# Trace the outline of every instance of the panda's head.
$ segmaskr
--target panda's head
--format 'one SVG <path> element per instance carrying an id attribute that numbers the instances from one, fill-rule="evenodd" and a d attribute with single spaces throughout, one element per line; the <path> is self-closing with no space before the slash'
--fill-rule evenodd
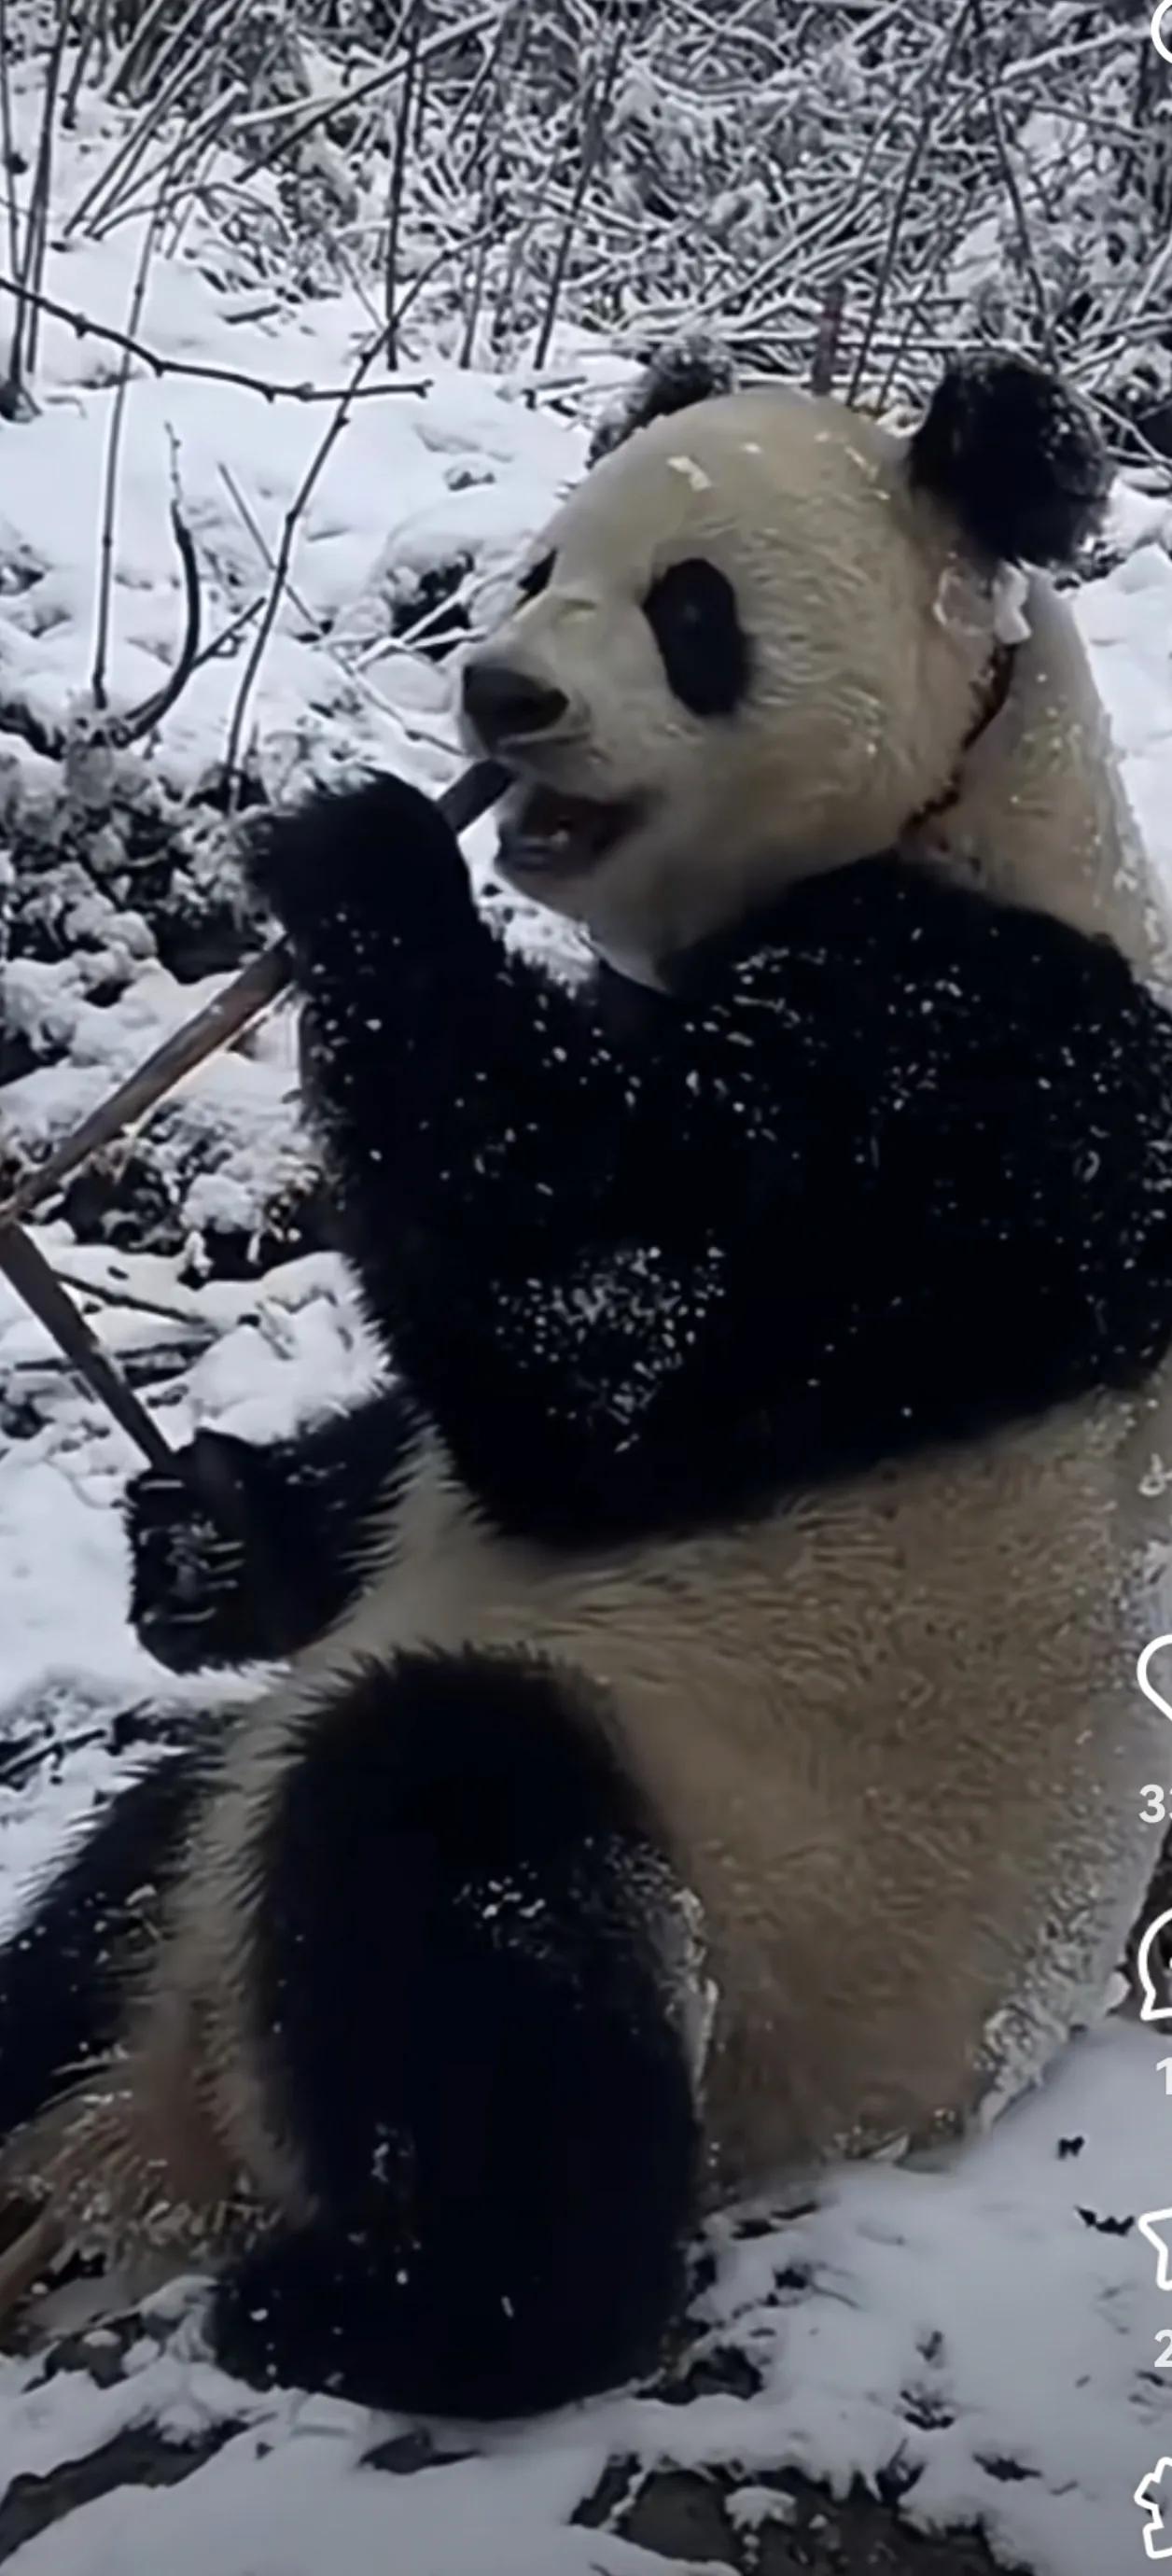
<path id="1" fill-rule="evenodd" d="M 467 657 L 463 680 L 466 735 L 514 774 L 497 865 L 516 887 L 583 924 L 611 952 L 662 958 L 779 893 L 793 878 L 890 847 L 947 792 L 1003 670 L 1007 564 L 1065 559 L 1098 515 L 1106 490 L 1104 459 L 1086 410 L 1048 376 L 1004 358 L 948 374 L 916 435 L 904 443 L 840 404 L 776 388 L 728 393 L 643 422 L 588 472 L 536 544 L 509 613 Z"/>

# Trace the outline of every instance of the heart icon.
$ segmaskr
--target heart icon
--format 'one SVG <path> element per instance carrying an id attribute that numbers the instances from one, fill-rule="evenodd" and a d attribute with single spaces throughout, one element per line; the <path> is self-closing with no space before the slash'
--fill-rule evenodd
<path id="1" fill-rule="evenodd" d="M 1149 1678 L 1149 1668 L 1152 1658 L 1166 1648 L 1172 1648 L 1172 1634 L 1165 1634 L 1158 1637 L 1148 1643 L 1139 1656 L 1136 1669 L 1139 1686 L 1151 1703 L 1167 1718 L 1172 1722 L 1172 1704 L 1162 1696 Z"/>

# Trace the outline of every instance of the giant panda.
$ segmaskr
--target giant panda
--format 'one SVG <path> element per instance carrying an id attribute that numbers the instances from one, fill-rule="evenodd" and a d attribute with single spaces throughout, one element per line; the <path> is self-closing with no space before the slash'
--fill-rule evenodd
<path id="1" fill-rule="evenodd" d="M 504 772 L 499 872 L 589 936 L 597 969 L 570 989 L 494 935 L 436 807 L 388 776 L 268 826 L 250 872 L 287 939 L 304 1008 L 306 1078 L 345 1252 L 395 1375 L 361 1407 L 266 1451 L 206 1439 L 248 1505 L 248 1551 L 203 1522 L 181 1481 L 149 1472 L 130 1491 L 134 1611 L 143 1638 L 174 1668 L 282 1658 L 288 1669 L 131 1786 L 33 1899 L 0 1961 L 0 2120 L 7 2182 L 48 2192 L 77 2237 L 115 2251 L 144 2232 L 214 2269 L 208 2333 L 230 2368 L 390 2405 L 489 2418 L 557 2404 L 650 2368 L 687 2289 L 689 2251 L 704 2210 L 863 2153 L 931 2150 L 995 2111 L 1103 2001 L 1152 1858 L 1141 1819 L 1163 1725 L 1135 1687 L 1135 1656 L 1165 1617 L 1172 1324 L 1172 1022 L 1153 985 L 1166 966 L 1166 913 L 1128 833 L 1098 706 L 1065 604 L 1041 569 L 1069 556 L 1102 504 L 1105 467 L 1083 409 L 1052 380 L 1008 358 L 950 370 L 912 435 L 784 389 L 732 392 L 638 421 L 564 501 L 461 681 L 468 743 Z"/>

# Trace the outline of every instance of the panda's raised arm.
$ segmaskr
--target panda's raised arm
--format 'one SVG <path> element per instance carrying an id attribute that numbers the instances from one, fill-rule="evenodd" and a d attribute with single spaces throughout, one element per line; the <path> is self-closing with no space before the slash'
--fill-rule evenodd
<path id="1" fill-rule="evenodd" d="M 576 996 L 503 946 L 476 910 L 457 842 L 437 809 L 412 787 L 385 776 L 356 793 L 328 798 L 272 826 L 252 862 L 252 878 L 285 929 L 306 1007 L 303 1056 L 309 1101 L 326 1148 L 347 1251 L 358 1267 L 376 1323 L 386 1324 L 396 1351 L 414 1264 L 450 1260 L 472 1290 L 501 1268 L 519 1278 L 603 1243 L 649 1238 L 664 1189 L 669 1214 L 691 1131 L 708 1143 L 723 1131 L 731 1144 L 743 1131 L 744 1102 L 736 1098 L 737 1034 L 707 1032 L 706 1052 L 717 1081 L 700 1083 L 683 1010 L 665 1014 L 666 1046 L 623 1038 Z M 704 1176 L 715 1214 L 723 1184 L 719 1165 Z M 801 1032 L 791 1038 L 795 1072 L 804 1058 Z"/>
<path id="2" fill-rule="evenodd" d="M 288 934 L 307 1009 L 309 1083 L 332 1167 L 344 1240 L 372 1314 L 473 1489 L 505 1520 L 575 1537 L 736 1505 L 752 1488 L 835 1474 L 1119 1378 L 1144 1361 L 1163 1276 L 1121 1235 L 1118 1207 L 1147 1212 L 1154 1139 L 1171 1124 L 1169 1024 L 1107 943 L 974 895 L 888 857 L 792 887 L 755 935 L 747 924 L 648 1033 L 617 1040 L 587 1005 L 505 951 L 475 911 L 457 846 L 433 806 L 390 779 L 277 827 L 255 873 Z M 1151 1184 L 1150 1225 L 1165 1227 L 1165 1199 Z"/>
<path id="3" fill-rule="evenodd" d="M 303 1051 L 309 1097 L 328 1157 L 344 1247 L 357 1269 L 372 1320 L 478 1489 L 497 1496 L 515 1458 L 527 1498 L 540 1485 L 547 1524 L 561 1495 L 577 1520 L 584 1480 L 621 1514 L 624 1488 L 643 1487 L 647 1455 L 658 1478 L 667 1464 L 659 1427 L 674 1379 L 703 1375 L 702 1350 L 717 1351 L 730 1282 L 729 1239 L 742 1234 L 754 1168 L 767 1167 L 772 1212 L 807 1165 L 814 1065 L 825 1043 L 802 1019 L 771 1029 L 770 1055 L 794 1076 L 784 1116 L 763 1099 L 758 1047 L 736 1019 L 664 1004 L 661 1035 L 622 1037 L 581 999 L 502 946 L 475 909 L 458 845 L 439 812 L 415 790 L 388 776 L 355 793 L 326 799 L 270 828 L 252 863 L 253 881 L 285 929 L 306 1006 Z M 689 1419 L 683 1452 L 694 1461 L 707 1446 Z M 726 1386 L 719 1364 L 712 1392 L 718 1409 Z"/>
<path id="4" fill-rule="evenodd" d="M 673 1072 L 607 1041 L 579 1002 L 503 951 L 474 911 L 461 856 L 441 816 L 417 793 L 386 779 L 358 795 L 334 798 L 272 828 L 254 874 L 289 935 L 308 1010 L 306 1049 L 345 1239 L 376 1327 L 478 1491 L 509 1512 L 517 1499 L 544 1524 L 644 1512 L 647 1481 L 665 1469 L 662 1396 L 719 1322 L 729 1266 L 711 1231 L 732 1175 L 726 1160 L 688 1156 L 687 1119 L 708 1124 L 685 1048 Z M 400 1386 L 267 1447 L 201 1434 L 238 1490 L 248 1548 L 193 1510 L 186 1478 L 147 1471 L 130 1484 L 127 1508 L 134 1627 L 162 1663 L 180 1672 L 297 1653 L 345 1610 L 360 1581 L 355 1543 L 413 1441 L 420 1410 Z M 672 1108 L 656 1113 L 654 1094 L 667 1079 Z M 747 1125 L 734 1098 L 729 1122 Z"/>

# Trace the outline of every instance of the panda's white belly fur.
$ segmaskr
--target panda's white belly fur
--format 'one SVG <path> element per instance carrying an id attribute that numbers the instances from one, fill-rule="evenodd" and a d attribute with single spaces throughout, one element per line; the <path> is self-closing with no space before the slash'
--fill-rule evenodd
<path id="1" fill-rule="evenodd" d="M 1150 1470 L 1172 1425 L 1172 1386 L 1130 1404 L 1107 1396 L 965 1450 L 804 1498 L 760 1521 L 681 1540 L 578 1557 L 500 1538 L 479 1522 L 431 1445 L 387 1531 L 394 1563 L 347 1620 L 301 1663 L 245 1728 L 193 1879 L 196 1909 L 179 1936 L 184 1968 L 223 2023 L 221 2064 L 238 2072 L 232 1964 L 250 1888 L 239 1857 L 287 1751 L 293 1717 L 350 1658 L 406 1646 L 532 1646 L 585 1670 L 610 1691 L 618 1724 L 702 1903 L 719 2003 L 708 2073 L 709 2119 L 724 2181 L 751 2185 L 835 2151 L 930 2135 L 1026 2080 L 1080 2013 L 1097 2011 L 1140 1902 L 1155 1846 L 1140 1822 L 1142 1784 L 1172 1773 L 1172 1732 L 1136 1688 L 1135 1656 L 1162 1623 L 1172 1505 Z M 234 2071 L 223 2105 L 251 2162 L 266 2155 Z"/>

